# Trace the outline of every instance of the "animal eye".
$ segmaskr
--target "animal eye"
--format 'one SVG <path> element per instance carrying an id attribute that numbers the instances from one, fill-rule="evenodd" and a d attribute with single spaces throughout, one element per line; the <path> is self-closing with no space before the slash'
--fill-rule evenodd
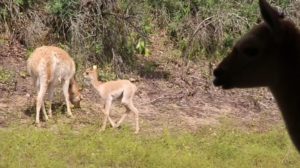
<path id="1" fill-rule="evenodd" d="M 257 55 L 258 53 L 258 49 L 253 47 L 249 47 L 244 49 L 244 53 L 246 56 L 253 57 Z"/>

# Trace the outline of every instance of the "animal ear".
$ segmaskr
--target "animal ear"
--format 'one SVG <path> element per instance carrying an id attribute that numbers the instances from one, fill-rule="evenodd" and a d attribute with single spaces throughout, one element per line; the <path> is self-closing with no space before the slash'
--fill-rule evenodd
<path id="1" fill-rule="evenodd" d="M 93 65 L 93 69 L 96 70 L 97 69 L 97 65 Z"/>
<path id="2" fill-rule="evenodd" d="M 259 0 L 260 11 L 263 19 L 270 27 L 271 29 L 275 31 L 279 31 L 280 29 L 280 20 L 284 18 L 284 15 L 281 13 L 280 13 L 274 8 L 265 0 Z"/>

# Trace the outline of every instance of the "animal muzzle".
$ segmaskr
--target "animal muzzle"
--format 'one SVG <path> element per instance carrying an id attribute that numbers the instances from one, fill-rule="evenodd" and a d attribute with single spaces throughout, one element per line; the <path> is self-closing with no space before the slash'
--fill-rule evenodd
<path id="1" fill-rule="evenodd" d="M 233 88 L 232 83 L 231 85 L 230 79 L 225 73 L 225 72 L 226 71 L 221 68 L 216 68 L 213 72 L 215 79 L 214 77 L 213 84 L 218 87 L 219 87 L 219 86 L 223 88 L 224 89 L 229 89 Z"/>

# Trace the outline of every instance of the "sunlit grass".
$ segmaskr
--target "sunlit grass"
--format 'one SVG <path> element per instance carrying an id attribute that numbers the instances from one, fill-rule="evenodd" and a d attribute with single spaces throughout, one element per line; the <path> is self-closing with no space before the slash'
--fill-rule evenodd
<path id="1" fill-rule="evenodd" d="M 51 131 L 48 129 L 37 129 L 33 127 L 25 128 L 17 128 L 6 130 L 0 130 L 0 167 L 107 167 L 196 167 L 262 167 L 300 167 L 300 157 L 292 145 L 284 128 L 278 128 L 268 132 L 262 133 L 251 133 L 240 130 L 228 128 L 209 129 L 207 128 L 200 129 L 197 133 L 180 133 L 173 135 L 166 130 L 163 135 L 156 136 L 144 135 L 134 135 L 131 130 L 127 129 L 115 130 L 108 130 L 103 133 L 97 132 L 95 127 L 90 127 L 77 132 L 66 126 L 59 126 L 58 131 Z"/>

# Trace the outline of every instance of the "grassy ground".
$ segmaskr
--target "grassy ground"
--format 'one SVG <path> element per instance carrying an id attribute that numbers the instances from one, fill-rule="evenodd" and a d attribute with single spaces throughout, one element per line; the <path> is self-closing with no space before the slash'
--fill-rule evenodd
<path id="1" fill-rule="evenodd" d="M 300 157 L 292 145 L 284 128 L 277 127 L 270 131 L 261 133 L 239 130 L 223 126 L 215 129 L 203 128 L 195 133 L 180 133 L 172 136 L 167 130 L 161 135 L 149 136 L 151 135 L 135 135 L 126 127 L 119 130 L 114 130 L 110 129 L 102 133 L 97 132 L 95 127 L 85 128 L 79 132 L 76 132 L 67 126 L 60 125 L 56 131 L 45 129 L 38 129 L 34 127 L 25 128 L 16 126 L 10 129 L 0 129 L 0 167 L 198 167 L 252 167 L 300 167 Z"/>

